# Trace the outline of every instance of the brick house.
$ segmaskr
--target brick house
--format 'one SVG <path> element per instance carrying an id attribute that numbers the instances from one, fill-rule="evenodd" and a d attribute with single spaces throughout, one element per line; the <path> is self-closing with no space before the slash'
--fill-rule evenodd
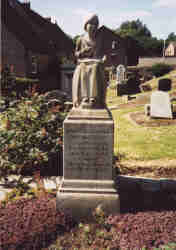
<path id="1" fill-rule="evenodd" d="M 176 41 L 171 41 L 173 42 L 170 42 L 168 46 L 165 50 L 165 56 L 174 56 L 172 57 L 176 56 Z"/>
<path id="2" fill-rule="evenodd" d="M 126 66 L 134 66 L 138 64 L 138 57 L 139 59 L 138 52 L 138 46 L 135 40 L 131 38 L 123 38 L 116 34 L 110 29 L 105 26 L 101 26 L 103 27 L 100 27 L 99 31 L 101 34 L 103 43 L 102 48 L 104 54 L 108 55 L 107 65 L 110 66 L 116 66 L 120 64 L 122 64 Z"/>
<path id="3" fill-rule="evenodd" d="M 1 68 L 8 64 L 9 65 L 13 65 L 14 71 L 17 76 L 26 77 L 35 77 L 39 78 L 43 87 L 47 89 L 52 85 L 52 88 L 58 88 L 59 74 L 58 69 L 59 61 L 63 57 L 69 57 L 73 54 L 74 48 L 72 39 L 61 30 L 57 24 L 52 23 L 49 18 L 44 18 L 30 8 L 30 2 L 22 3 L 17 0 L 1 0 L 1 35 L 2 53 Z"/>

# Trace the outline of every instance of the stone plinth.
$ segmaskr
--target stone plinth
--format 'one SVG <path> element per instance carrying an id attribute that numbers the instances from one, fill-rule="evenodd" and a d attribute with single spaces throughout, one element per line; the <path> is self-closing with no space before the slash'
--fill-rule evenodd
<path id="1" fill-rule="evenodd" d="M 112 168 L 113 146 L 113 121 L 106 110 L 102 109 L 104 110 L 80 111 L 72 110 L 68 117 L 64 123 L 64 179 L 78 179 L 101 180 L 112 180 Z"/>
<path id="2" fill-rule="evenodd" d="M 64 170 L 62 184 L 58 193 L 58 206 L 71 209 L 73 215 L 80 218 L 85 216 L 91 217 L 91 211 L 95 209 L 100 203 L 108 213 L 112 213 L 119 212 L 119 198 L 114 188 L 114 184 L 112 180 L 112 168 L 114 140 L 114 124 L 111 115 L 108 110 L 104 109 L 89 110 L 87 109 L 72 109 L 68 116 L 64 122 Z"/>

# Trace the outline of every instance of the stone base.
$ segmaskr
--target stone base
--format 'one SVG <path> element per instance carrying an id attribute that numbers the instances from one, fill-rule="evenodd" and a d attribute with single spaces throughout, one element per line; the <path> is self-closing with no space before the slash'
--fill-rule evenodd
<path id="1" fill-rule="evenodd" d="M 112 170 L 113 152 L 114 130 L 114 124 L 113 120 L 109 111 L 105 109 L 99 110 L 92 110 L 72 109 L 67 117 L 64 122 L 64 175 L 63 175 L 65 179 L 76 179 L 83 180 L 87 179 L 92 180 L 112 180 Z"/>
<path id="2" fill-rule="evenodd" d="M 119 197 L 114 187 L 114 183 L 112 180 L 112 170 L 114 139 L 114 123 L 111 114 L 108 109 L 85 109 L 73 108 L 67 117 L 64 122 L 64 165 L 63 178 L 57 197 L 57 207 L 69 210 L 73 217 L 78 220 L 81 219 L 85 220 L 93 218 L 92 213 L 99 204 L 106 214 L 114 214 L 120 212 L 120 206 Z"/>
<path id="3" fill-rule="evenodd" d="M 107 215 L 119 213 L 120 211 L 120 203 L 119 196 L 113 186 L 114 186 L 113 181 L 102 181 L 89 180 L 91 181 L 85 180 L 63 180 L 62 186 L 57 194 L 57 205 L 58 209 L 63 209 L 69 211 L 72 216 L 77 220 L 93 220 L 93 212 L 100 204 L 102 209 Z"/>

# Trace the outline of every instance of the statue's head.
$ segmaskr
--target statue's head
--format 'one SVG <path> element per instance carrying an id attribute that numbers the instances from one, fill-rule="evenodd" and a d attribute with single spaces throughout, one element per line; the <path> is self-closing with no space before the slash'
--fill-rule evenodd
<path id="1" fill-rule="evenodd" d="M 98 28 L 99 22 L 98 16 L 95 14 L 90 14 L 92 15 L 88 15 L 90 16 L 86 18 L 84 25 L 84 30 L 87 31 L 87 26 L 88 24 L 92 24 L 96 26 L 96 28 Z"/>

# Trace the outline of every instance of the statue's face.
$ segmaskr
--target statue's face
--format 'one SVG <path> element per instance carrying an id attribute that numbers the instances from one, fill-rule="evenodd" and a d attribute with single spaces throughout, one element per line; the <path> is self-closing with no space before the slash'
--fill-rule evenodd
<path id="1" fill-rule="evenodd" d="M 90 34 L 95 34 L 95 33 L 97 29 L 97 25 L 92 23 L 88 23 L 86 26 L 86 31 Z"/>

